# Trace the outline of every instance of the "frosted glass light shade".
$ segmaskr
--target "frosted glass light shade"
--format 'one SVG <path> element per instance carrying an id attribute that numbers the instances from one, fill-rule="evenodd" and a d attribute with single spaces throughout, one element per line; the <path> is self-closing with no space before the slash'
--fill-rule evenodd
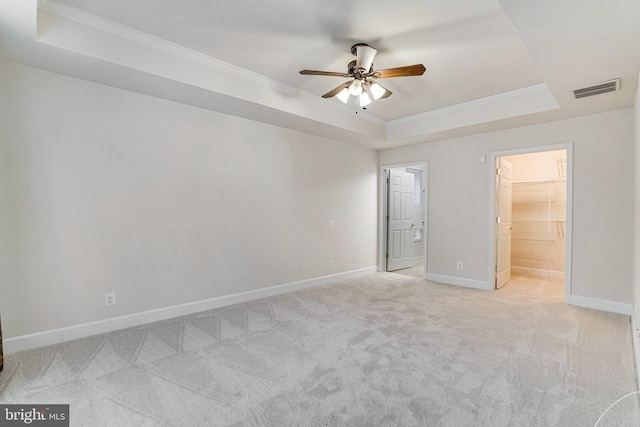
<path id="1" fill-rule="evenodd" d="M 372 103 L 372 101 L 367 92 L 364 92 L 359 95 L 360 108 L 361 107 L 363 107 Z"/>
<path id="2" fill-rule="evenodd" d="M 380 86 L 380 85 L 376 83 L 372 83 L 369 88 L 374 100 L 377 100 L 381 98 L 385 93 L 385 89 Z"/>
<path id="3" fill-rule="evenodd" d="M 362 93 L 363 89 L 362 83 L 359 79 L 355 79 L 348 88 L 350 94 L 354 96 L 358 96 Z"/>
<path id="4" fill-rule="evenodd" d="M 350 94 L 349 90 L 347 88 L 343 88 L 336 96 L 340 101 L 346 104 L 349 98 Z"/>

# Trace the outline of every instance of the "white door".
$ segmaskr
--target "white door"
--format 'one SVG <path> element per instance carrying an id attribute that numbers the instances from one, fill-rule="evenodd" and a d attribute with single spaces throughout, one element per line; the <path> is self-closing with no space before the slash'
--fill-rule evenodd
<path id="1" fill-rule="evenodd" d="M 414 183 L 415 175 L 405 172 L 404 169 L 392 169 L 388 176 L 388 200 L 387 215 L 388 219 L 387 258 L 387 271 L 392 271 L 411 267 L 413 264 L 413 241 L 412 236 L 413 222 L 413 203 Z"/>
<path id="2" fill-rule="evenodd" d="M 511 258 L 512 204 L 512 167 L 509 162 L 499 157 L 497 160 L 497 210 L 498 217 L 496 217 L 498 234 L 496 263 L 497 262 L 496 273 L 497 271 L 496 284 L 496 288 L 499 289 L 511 279 Z"/>

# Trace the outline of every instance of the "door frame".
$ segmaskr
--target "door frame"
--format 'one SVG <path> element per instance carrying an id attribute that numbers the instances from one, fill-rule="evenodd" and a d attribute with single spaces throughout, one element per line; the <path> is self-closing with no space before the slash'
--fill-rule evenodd
<path id="1" fill-rule="evenodd" d="M 501 156 L 497 156 L 495 164 L 496 168 L 496 253 L 495 261 L 496 269 L 496 277 L 494 283 L 494 288 L 499 289 L 509 281 L 511 277 L 511 266 L 512 262 L 511 257 L 513 221 L 512 212 L 513 201 L 512 193 L 513 182 L 512 175 L 512 164 Z M 505 200 L 504 185 L 507 181 L 509 185 L 509 195 L 508 200 Z M 506 242 L 502 240 L 505 235 L 506 223 L 509 227 L 507 234 L 508 238 Z M 506 222 L 505 220 L 505 207 L 508 207 L 509 214 Z M 508 266 L 504 265 L 504 257 L 508 254 Z M 510 174 L 504 173 L 507 168 Z M 505 248 L 505 243 L 509 242 L 506 249 Z M 500 158 L 500 162 L 496 161 Z M 501 173 L 498 174 L 499 169 Z M 508 272 L 508 278 L 506 277 Z"/>
<path id="2" fill-rule="evenodd" d="M 424 204 L 424 226 L 422 239 L 423 249 L 423 268 L 422 277 L 426 279 L 427 267 L 427 244 L 428 234 L 427 230 L 428 204 L 428 162 L 426 161 L 417 161 L 408 163 L 385 165 L 380 166 L 378 191 L 379 195 L 378 218 L 378 262 L 377 271 L 382 273 L 386 271 L 387 235 L 387 221 L 385 220 L 387 213 L 388 199 L 388 195 L 386 179 L 386 171 L 396 168 L 417 167 L 423 170 L 423 176 Z"/>
<path id="3" fill-rule="evenodd" d="M 565 244 L 565 279 L 564 302 L 570 304 L 572 273 L 572 248 L 573 194 L 573 142 L 522 148 L 491 152 L 490 157 L 491 171 L 490 169 L 491 189 L 491 198 L 490 235 L 489 254 L 490 262 L 489 283 L 492 283 L 491 289 L 495 290 L 495 282 L 497 274 L 495 270 L 495 263 L 497 251 L 497 244 L 496 237 L 498 230 L 496 219 L 498 215 L 496 204 L 497 196 L 495 180 L 495 168 L 497 157 L 561 150 L 566 150 L 567 156 L 566 162 L 567 166 L 566 177 L 566 221 Z"/>

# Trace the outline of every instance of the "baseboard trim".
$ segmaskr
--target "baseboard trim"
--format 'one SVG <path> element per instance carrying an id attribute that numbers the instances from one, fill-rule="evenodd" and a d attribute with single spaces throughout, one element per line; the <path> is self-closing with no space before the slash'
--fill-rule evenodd
<path id="1" fill-rule="evenodd" d="M 135 326 L 182 316 L 226 306 L 278 295 L 293 291 L 324 285 L 359 277 L 377 272 L 377 267 L 374 266 L 342 273 L 314 278 L 260 289 L 183 304 L 87 323 L 4 339 L 3 344 L 4 354 L 8 355 L 22 351 L 55 344 Z"/>
<path id="2" fill-rule="evenodd" d="M 569 299 L 569 304 L 582 307 L 587 308 L 627 315 L 632 315 L 632 305 L 630 304 L 587 297 L 571 295 Z"/>
<path id="3" fill-rule="evenodd" d="M 636 370 L 637 382 L 640 386 L 640 331 L 639 326 L 637 322 L 636 316 L 632 314 L 631 318 L 632 334 L 632 339 L 634 354 Z"/>
<path id="4" fill-rule="evenodd" d="M 426 280 L 440 283 L 453 285 L 476 289 L 487 290 L 491 290 L 492 288 L 488 282 L 477 280 L 437 274 L 427 273 L 426 276 Z"/>
<path id="5" fill-rule="evenodd" d="M 537 269 L 522 267 L 518 267 L 512 266 L 511 268 L 512 274 L 516 274 L 525 276 L 529 277 L 542 278 L 565 279 L 565 272 L 561 271 L 554 271 Z"/>

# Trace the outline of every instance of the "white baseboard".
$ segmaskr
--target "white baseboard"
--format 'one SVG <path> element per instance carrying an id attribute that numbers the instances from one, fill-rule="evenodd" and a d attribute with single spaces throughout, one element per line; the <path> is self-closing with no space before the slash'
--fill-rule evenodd
<path id="1" fill-rule="evenodd" d="M 447 276 L 438 274 L 428 273 L 426 275 L 426 280 L 441 283 L 471 288 L 485 290 L 491 290 L 492 288 L 488 282 L 484 281 L 477 280 L 457 277 L 453 276 Z"/>
<path id="2" fill-rule="evenodd" d="M 561 271 L 553 271 L 537 269 L 523 267 L 519 267 L 511 266 L 511 270 L 513 274 L 516 274 L 530 277 L 543 278 L 561 279 L 565 279 L 565 272 Z"/>
<path id="3" fill-rule="evenodd" d="M 632 315 L 632 305 L 627 303 L 623 303 L 587 297 L 572 295 L 569 298 L 569 304 L 587 308 L 627 315 Z"/>
<path id="4" fill-rule="evenodd" d="M 632 338 L 635 361 L 637 380 L 638 384 L 640 384 L 640 326 L 637 322 L 638 320 L 635 315 L 632 314 L 631 318 L 632 328 Z"/>
<path id="5" fill-rule="evenodd" d="M 292 291 L 314 287 L 333 283 L 375 273 L 378 269 L 375 267 L 368 267 L 362 269 L 264 288 L 260 289 L 183 304 L 97 321 L 20 336 L 3 339 L 3 349 L 5 354 L 12 354 L 17 352 L 73 340 L 126 328 L 209 310 L 230 305 L 282 294 Z"/>

